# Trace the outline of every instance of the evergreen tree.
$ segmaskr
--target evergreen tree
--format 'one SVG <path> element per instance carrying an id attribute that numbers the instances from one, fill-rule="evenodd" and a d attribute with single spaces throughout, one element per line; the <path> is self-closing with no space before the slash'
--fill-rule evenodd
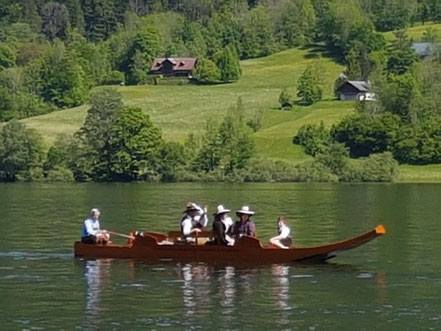
<path id="1" fill-rule="evenodd" d="M 221 72 L 217 66 L 211 61 L 209 59 L 201 58 L 199 59 L 198 59 L 194 74 L 196 79 L 200 82 L 205 83 L 215 83 L 221 81 Z"/>
<path id="2" fill-rule="evenodd" d="M 0 71 L 7 68 L 13 67 L 15 64 L 16 56 L 8 46 L 0 44 Z"/>
<path id="3" fill-rule="evenodd" d="M 85 25 L 86 35 L 89 40 L 94 42 L 103 40 L 107 38 L 115 29 L 117 24 L 117 18 L 115 8 L 114 1 L 106 0 L 81 0 L 82 9 L 84 13 L 84 17 Z"/>

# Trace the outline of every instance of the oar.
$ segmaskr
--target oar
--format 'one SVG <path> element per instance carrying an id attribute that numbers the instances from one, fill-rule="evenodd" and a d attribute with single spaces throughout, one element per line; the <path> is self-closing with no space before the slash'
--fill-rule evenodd
<path id="1" fill-rule="evenodd" d="M 107 231 L 108 233 L 119 236 L 131 239 L 135 239 L 135 237 L 128 235 L 120 233 L 109 231 Z"/>

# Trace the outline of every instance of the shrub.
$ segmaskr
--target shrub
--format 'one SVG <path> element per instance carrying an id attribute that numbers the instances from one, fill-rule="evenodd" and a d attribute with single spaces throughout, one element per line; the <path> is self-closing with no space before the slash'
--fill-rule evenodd
<path id="1" fill-rule="evenodd" d="M 302 126 L 299 130 L 297 134 L 293 139 L 293 143 L 300 145 L 304 148 L 305 153 L 314 156 L 318 154 L 323 153 L 327 150 L 330 140 L 330 132 L 325 127 L 323 122 L 321 122 L 320 125 L 314 124 L 307 124 Z"/>

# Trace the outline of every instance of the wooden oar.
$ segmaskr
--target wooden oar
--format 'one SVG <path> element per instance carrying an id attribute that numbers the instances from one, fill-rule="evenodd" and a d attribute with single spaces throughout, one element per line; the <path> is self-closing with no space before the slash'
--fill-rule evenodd
<path id="1" fill-rule="evenodd" d="M 111 234 L 127 238 L 131 239 L 135 239 L 135 237 L 128 235 L 120 233 L 110 231 L 106 231 L 110 234 Z"/>

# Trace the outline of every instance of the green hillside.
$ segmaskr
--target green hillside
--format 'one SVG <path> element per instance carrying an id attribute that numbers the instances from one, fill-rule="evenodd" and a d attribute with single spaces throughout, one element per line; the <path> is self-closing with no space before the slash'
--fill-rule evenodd
<path id="1" fill-rule="evenodd" d="M 441 23 L 437 23 L 435 24 L 431 24 L 419 25 L 406 29 L 407 35 L 411 38 L 416 42 L 422 41 L 424 39 L 423 36 L 426 30 L 429 28 L 433 29 L 433 30 L 437 35 L 441 37 Z M 394 33 L 392 31 L 384 33 L 385 38 L 390 41 L 394 39 Z"/>
<path id="2" fill-rule="evenodd" d="M 299 147 L 292 144 L 292 137 L 302 124 L 323 121 L 328 125 L 337 121 L 353 110 L 353 103 L 345 103 L 334 100 L 332 89 L 334 81 L 343 68 L 332 59 L 325 56 L 318 49 L 290 49 L 265 58 L 241 61 L 243 76 L 238 82 L 230 84 L 203 86 L 190 85 L 178 86 L 157 85 L 118 87 L 123 96 L 125 104 L 140 107 L 148 113 L 154 122 L 161 127 L 165 138 L 169 140 L 182 141 L 189 132 L 203 133 L 205 121 L 211 118 L 220 120 L 228 109 L 236 104 L 238 98 L 241 97 L 246 110 L 247 117 L 260 110 L 264 110 L 263 130 L 254 135 L 258 153 L 263 156 L 287 159 L 297 162 L 307 157 Z M 297 80 L 307 65 L 318 58 L 323 71 L 323 84 L 325 91 L 325 100 L 308 107 L 297 106 L 291 111 L 283 111 L 279 109 L 278 98 L 282 88 L 286 87 L 294 95 Z M 72 134 L 83 124 L 86 115 L 87 105 L 22 120 L 30 127 L 37 129 L 44 137 L 49 146 L 59 133 Z"/>

